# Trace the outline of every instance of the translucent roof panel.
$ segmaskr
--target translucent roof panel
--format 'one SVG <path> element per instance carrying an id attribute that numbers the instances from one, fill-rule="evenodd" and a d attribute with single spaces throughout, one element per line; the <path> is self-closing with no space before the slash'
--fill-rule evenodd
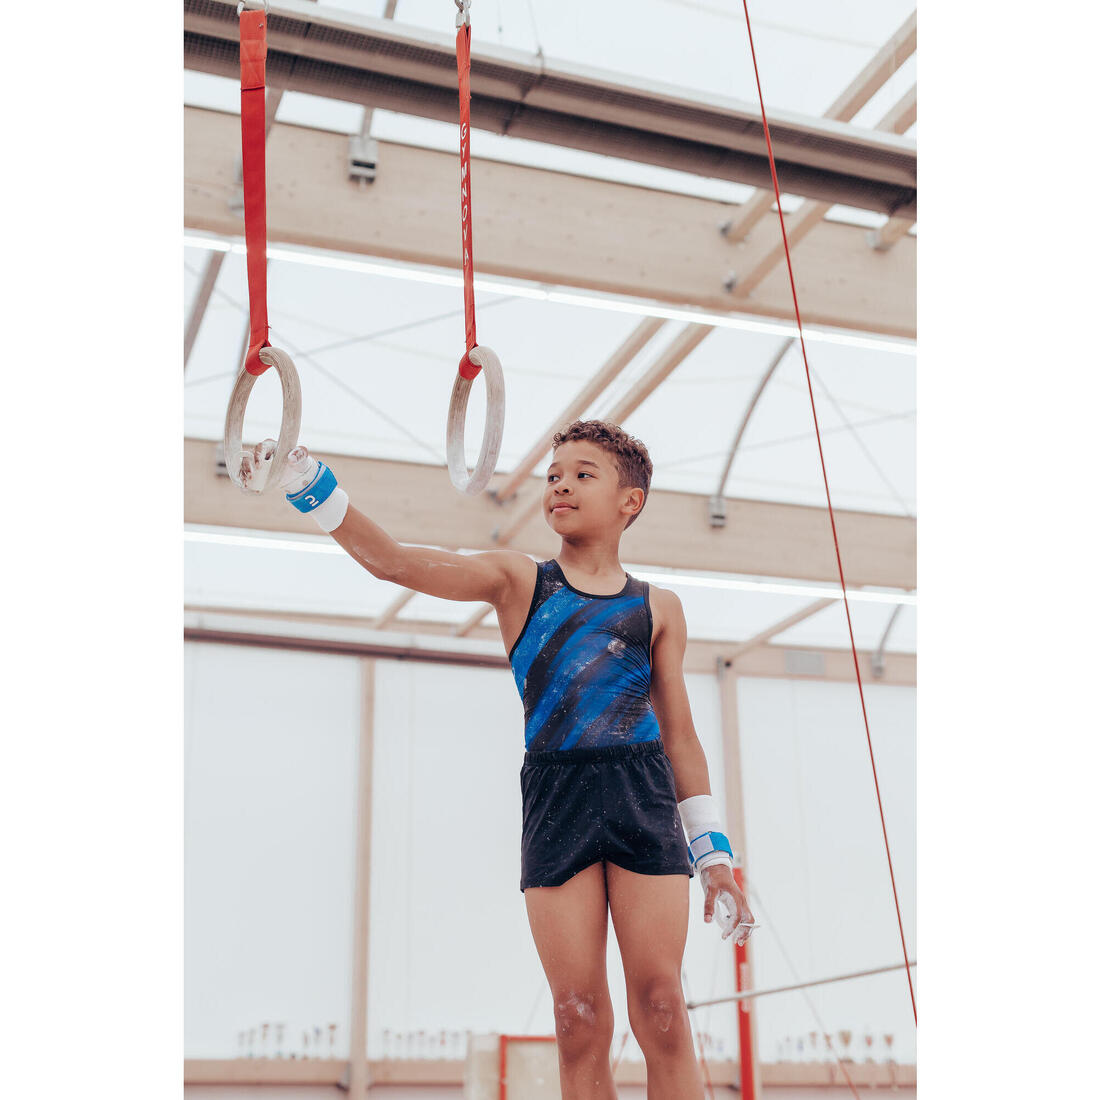
<path id="1" fill-rule="evenodd" d="M 700 92 L 756 102 L 757 95 L 742 6 L 717 0 L 633 0 L 628 4 L 596 4 L 586 0 L 482 0 L 472 10 L 475 41 L 534 53 L 540 50 L 549 59 L 606 70 L 630 78 L 679 86 Z M 771 0 L 750 5 L 753 35 L 767 107 L 820 116 L 914 10 L 913 0 L 850 0 L 842 4 L 822 4 L 817 0 Z M 452 9 L 436 0 L 398 0 L 394 21 L 443 33 L 453 31 Z M 380 0 L 323 0 L 322 6 L 380 17 L 386 4 Z"/>
<path id="2" fill-rule="evenodd" d="M 443 465 L 446 414 L 457 363 L 464 347 L 461 292 L 453 272 L 448 286 L 418 280 L 439 274 L 407 265 L 375 264 L 371 273 L 273 259 L 269 266 L 269 305 L 273 342 L 293 355 L 304 393 L 302 440 L 314 450 Z M 915 513 L 915 359 L 892 351 L 811 340 L 807 346 L 834 507 L 901 515 Z M 520 282 L 493 281 L 495 292 L 478 294 L 479 337 L 499 353 L 506 371 L 507 413 L 498 470 L 510 470 L 642 319 L 637 315 L 523 296 L 536 288 Z M 716 328 L 627 421 L 625 427 L 646 442 L 655 464 L 653 487 L 712 495 L 751 397 L 784 338 L 758 332 Z M 825 495 L 802 358 L 796 343 L 786 355 L 753 412 L 725 487 L 725 495 L 824 506 Z M 185 435 L 219 440 L 245 334 L 247 290 L 243 255 L 226 255 L 185 375 Z M 684 327 L 671 321 L 583 415 L 608 415 Z M 278 435 L 281 393 L 272 371 L 256 384 L 245 427 L 246 441 Z M 186 293 L 192 297 L 211 254 L 205 248 L 185 248 Z M 467 438 L 479 439 L 485 411 L 479 388 L 471 402 Z"/>

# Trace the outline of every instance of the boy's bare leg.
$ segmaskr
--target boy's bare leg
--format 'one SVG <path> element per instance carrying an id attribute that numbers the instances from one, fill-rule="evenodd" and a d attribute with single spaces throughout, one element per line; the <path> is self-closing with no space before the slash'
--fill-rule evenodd
<path id="1" fill-rule="evenodd" d="M 623 962 L 631 1028 L 643 1052 L 647 1069 L 647 1100 L 704 1100 L 704 1085 L 696 1054 L 681 982 L 681 968 L 687 933 L 690 878 L 686 875 L 643 875 L 607 862 L 606 871 L 610 911 Z"/>
<path id="2" fill-rule="evenodd" d="M 615 1028 L 606 971 L 606 953 L 608 914 L 604 864 L 596 863 L 580 871 L 560 887 L 528 887 L 524 896 L 534 941 L 551 989 L 554 1007 L 562 1100 L 618 1100 L 611 1074 L 610 1049 Z"/>

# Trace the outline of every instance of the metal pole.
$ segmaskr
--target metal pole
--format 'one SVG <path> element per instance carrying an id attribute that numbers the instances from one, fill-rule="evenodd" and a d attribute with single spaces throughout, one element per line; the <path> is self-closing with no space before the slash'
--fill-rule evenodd
<path id="1" fill-rule="evenodd" d="M 734 868 L 735 881 L 747 897 L 748 892 L 745 877 L 747 858 L 737 696 L 737 674 L 725 657 L 718 657 L 716 670 L 720 700 L 720 720 L 722 729 L 727 828 L 731 845 L 741 856 L 741 865 Z M 743 999 L 737 1012 L 739 1045 L 740 1087 L 743 1100 L 757 1100 L 757 1056 L 752 999 Z M 734 960 L 736 987 L 740 992 L 750 989 L 753 982 L 749 945 L 734 945 Z"/>
<path id="2" fill-rule="evenodd" d="M 905 969 L 906 964 L 902 963 L 845 974 L 827 978 L 817 979 L 789 985 L 758 990 L 739 991 L 738 993 L 714 999 L 688 1003 L 687 1008 L 692 1009 L 736 1001 L 743 1001 L 757 997 L 791 991 L 795 991 L 816 986 Z M 916 966 L 916 958 L 910 960 L 910 967 Z"/>
<path id="3" fill-rule="evenodd" d="M 202 279 L 189 315 L 185 331 L 184 350 L 184 371 L 186 371 L 188 361 L 225 257 L 225 252 L 215 251 L 209 256 Z"/>
<path id="4" fill-rule="evenodd" d="M 871 666 L 872 674 L 876 679 L 881 678 L 885 670 L 884 653 L 886 644 L 903 605 L 899 604 L 895 608 L 881 637 L 879 644 L 871 658 Z"/>
<path id="5" fill-rule="evenodd" d="M 710 502 L 709 513 L 712 526 L 724 526 L 725 520 L 724 491 L 735 457 L 751 417 L 766 387 L 788 351 L 795 342 L 794 337 L 784 340 L 759 383 L 746 409 L 732 443 L 725 465 L 718 481 L 716 491 Z"/>
<path id="6" fill-rule="evenodd" d="M 357 820 L 353 941 L 351 1026 L 349 1058 L 350 1065 L 348 1095 L 350 1100 L 365 1100 L 370 1086 L 367 1055 L 367 1013 L 369 957 L 372 792 L 375 680 L 375 660 L 365 657 L 360 663 L 360 726 L 357 801 Z"/>

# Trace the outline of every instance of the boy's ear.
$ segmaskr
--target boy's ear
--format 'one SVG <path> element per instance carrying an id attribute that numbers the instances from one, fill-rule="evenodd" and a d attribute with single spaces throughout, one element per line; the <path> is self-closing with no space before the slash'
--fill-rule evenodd
<path id="1" fill-rule="evenodd" d="M 627 504 L 632 506 L 636 503 L 637 506 L 631 508 L 631 514 L 636 516 L 640 512 L 645 500 L 645 492 L 639 488 L 634 488 L 629 491 L 626 501 Z"/>

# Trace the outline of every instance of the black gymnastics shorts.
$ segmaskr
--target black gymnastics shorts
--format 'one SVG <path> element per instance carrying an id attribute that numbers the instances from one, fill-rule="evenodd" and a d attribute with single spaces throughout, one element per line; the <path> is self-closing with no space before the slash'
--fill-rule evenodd
<path id="1" fill-rule="evenodd" d="M 673 772 L 660 738 L 651 741 L 606 747 L 526 752 L 520 775 L 523 806 L 520 889 L 561 885 L 586 866 L 606 860 L 636 873 L 695 875 L 678 810 Z"/>

